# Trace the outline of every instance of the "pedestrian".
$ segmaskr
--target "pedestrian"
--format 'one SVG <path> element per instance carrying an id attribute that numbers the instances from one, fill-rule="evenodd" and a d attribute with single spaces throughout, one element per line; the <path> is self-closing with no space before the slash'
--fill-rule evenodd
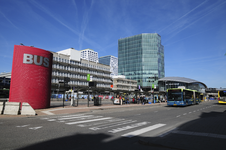
<path id="1" fill-rule="evenodd" d="M 143 95 L 141 98 L 142 105 L 144 105 L 144 102 L 145 100 Z"/>
<path id="2" fill-rule="evenodd" d="M 122 100 L 121 96 L 119 96 L 119 100 L 121 105 L 122 105 Z"/>
<path id="3" fill-rule="evenodd" d="M 143 105 L 145 105 L 146 101 L 146 97 L 144 95 L 143 101 Z"/>
<path id="4" fill-rule="evenodd" d="M 125 103 L 125 97 L 122 98 L 124 105 Z"/>

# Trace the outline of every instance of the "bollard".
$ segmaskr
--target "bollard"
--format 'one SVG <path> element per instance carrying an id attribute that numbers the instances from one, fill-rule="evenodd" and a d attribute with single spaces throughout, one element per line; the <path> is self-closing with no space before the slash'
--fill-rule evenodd
<path id="1" fill-rule="evenodd" d="M 22 104 L 21 115 L 36 115 L 36 113 L 32 107 L 31 107 L 29 103 L 25 103 L 25 102 Z"/>
<path id="2" fill-rule="evenodd" d="M 5 102 L 5 108 L 3 114 L 10 115 L 18 115 L 19 113 L 20 106 L 20 102 Z"/>

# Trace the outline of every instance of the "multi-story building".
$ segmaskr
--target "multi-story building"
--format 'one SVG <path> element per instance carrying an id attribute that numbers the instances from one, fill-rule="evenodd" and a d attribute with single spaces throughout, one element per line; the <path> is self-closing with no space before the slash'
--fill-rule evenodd
<path id="1" fill-rule="evenodd" d="M 9 89 L 10 88 L 11 76 L 11 72 L 6 73 L 4 72 L 5 73 L 0 73 L 0 89 L 5 89 L 3 88 Z"/>
<path id="2" fill-rule="evenodd" d="M 126 77 L 122 75 L 118 76 L 114 76 L 113 79 L 113 86 L 112 90 L 116 92 L 116 91 L 123 92 L 132 92 L 136 90 L 137 88 L 137 81 L 124 78 Z"/>
<path id="3" fill-rule="evenodd" d="M 83 90 L 83 91 L 87 90 L 89 84 L 87 80 L 87 74 L 89 74 L 93 76 L 92 81 L 97 83 L 96 86 L 95 90 L 111 90 L 112 80 L 110 76 L 110 66 L 94 62 L 93 62 L 83 59 L 80 58 L 80 51 L 79 51 L 72 49 L 67 49 L 67 50 L 56 52 L 52 52 L 53 54 L 52 76 L 52 86 L 51 88 L 52 92 L 63 91 L 70 89 L 78 90 Z M 65 78 L 70 80 L 69 81 L 67 87 L 64 87 L 63 81 L 64 83 L 65 79 Z"/>
<path id="4" fill-rule="evenodd" d="M 111 77 L 119 75 L 118 74 L 118 58 L 114 56 L 110 55 L 106 56 L 104 56 L 99 58 L 99 63 L 107 65 L 111 66 L 110 67 L 111 75 L 110 74 Z"/>
<path id="5" fill-rule="evenodd" d="M 164 48 L 162 44 L 161 46 L 161 37 L 159 34 L 155 33 L 142 33 L 142 34 L 120 39 L 118 41 L 118 74 L 121 75 L 125 75 L 127 79 L 135 80 L 137 81 L 137 85 L 141 87 L 142 89 L 146 91 L 151 89 L 151 85 L 154 84 L 158 87 L 158 80 L 152 80 L 155 76 L 158 78 L 162 78 L 165 76 L 164 61 Z"/>
<path id="6" fill-rule="evenodd" d="M 80 51 L 81 53 L 81 58 L 87 60 L 94 62 L 98 62 L 98 53 L 91 49 L 85 49 Z"/>

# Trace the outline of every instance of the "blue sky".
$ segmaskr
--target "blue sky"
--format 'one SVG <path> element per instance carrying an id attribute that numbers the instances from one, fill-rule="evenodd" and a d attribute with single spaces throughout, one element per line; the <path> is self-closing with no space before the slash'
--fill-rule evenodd
<path id="1" fill-rule="evenodd" d="M 11 72 L 14 45 L 18 45 L 22 43 L 27 46 L 33 46 L 55 52 L 72 47 L 79 50 L 90 48 L 97 52 L 99 56 L 113 55 L 118 57 L 118 39 L 143 33 L 158 33 L 162 38 L 162 42 L 165 52 L 165 77 L 176 76 L 190 78 L 203 82 L 209 87 L 215 88 L 226 87 L 226 12 L 226 0 L 63 0 L 0 0 L 0 72 Z"/>

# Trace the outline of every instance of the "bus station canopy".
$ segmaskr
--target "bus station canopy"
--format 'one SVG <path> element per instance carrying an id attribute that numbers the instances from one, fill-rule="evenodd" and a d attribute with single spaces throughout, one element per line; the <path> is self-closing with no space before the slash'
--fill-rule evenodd
<path id="1" fill-rule="evenodd" d="M 179 82 L 188 83 L 200 83 L 204 85 L 206 89 L 208 87 L 203 83 L 199 81 L 196 80 L 183 77 L 165 77 L 158 80 L 159 81 L 164 81 L 162 82 L 169 81 Z"/>

